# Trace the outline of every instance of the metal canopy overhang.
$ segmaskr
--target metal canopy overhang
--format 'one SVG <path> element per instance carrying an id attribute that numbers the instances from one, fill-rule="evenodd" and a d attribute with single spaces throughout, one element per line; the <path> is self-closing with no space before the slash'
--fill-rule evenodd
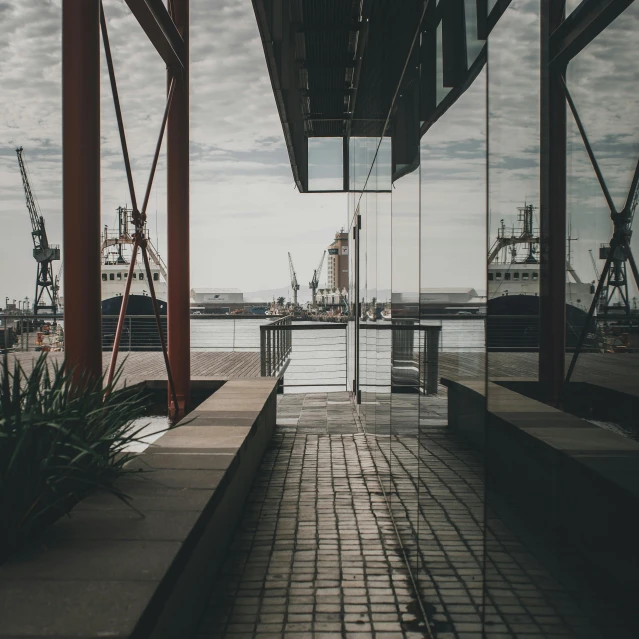
<path id="1" fill-rule="evenodd" d="M 344 191 L 349 187 L 348 164 L 348 138 L 390 136 L 393 140 L 393 180 L 418 166 L 419 135 L 435 120 L 468 88 L 485 62 L 485 49 L 472 66 L 467 61 L 467 29 L 465 25 L 463 0 L 441 0 L 438 5 L 432 0 L 302 0 L 252 0 L 295 182 L 300 192 L 308 192 L 308 139 L 315 137 L 344 138 Z M 436 105 L 436 82 L 443 79 L 437 77 L 435 35 L 440 25 L 444 36 L 444 86 L 451 88 L 445 105 Z M 476 35 L 490 30 L 490 21 L 477 19 Z M 422 62 L 422 76 L 417 72 Z"/>
<path id="2" fill-rule="evenodd" d="M 183 39 L 168 12 L 162 0 L 124 0 L 147 36 L 169 68 L 174 68 L 178 67 L 182 70 L 186 68 L 186 47 Z"/>

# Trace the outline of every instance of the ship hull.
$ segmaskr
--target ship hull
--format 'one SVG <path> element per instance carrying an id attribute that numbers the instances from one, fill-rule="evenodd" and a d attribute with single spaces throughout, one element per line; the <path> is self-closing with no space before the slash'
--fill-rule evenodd
<path id="1" fill-rule="evenodd" d="M 488 351 L 537 351 L 539 347 L 539 297 L 531 295 L 505 295 L 488 300 L 487 305 L 486 330 L 486 343 Z M 587 313 L 583 309 L 571 304 L 566 304 L 566 350 L 574 350 L 587 320 Z M 588 333 L 589 337 L 584 345 L 587 349 L 593 345 L 592 337 L 595 331 L 595 323 L 592 319 Z"/>
<path id="2" fill-rule="evenodd" d="M 158 331 L 151 297 L 146 295 L 129 295 L 126 315 L 119 347 L 119 351 L 161 351 L 161 343 Z M 122 303 L 122 295 L 102 300 L 102 350 L 112 351 L 120 311 Z M 163 300 L 158 300 L 161 321 L 165 342 L 167 338 L 167 303 Z"/>

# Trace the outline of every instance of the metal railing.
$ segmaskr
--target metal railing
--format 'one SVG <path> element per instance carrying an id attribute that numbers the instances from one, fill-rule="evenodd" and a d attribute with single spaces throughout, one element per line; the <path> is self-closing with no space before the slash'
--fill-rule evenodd
<path id="1" fill-rule="evenodd" d="M 329 388 L 340 387 L 346 390 L 348 386 L 347 377 L 347 323 L 309 322 L 292 323 L 287 319 L 286 323 L 278 321 L 261 326 L 261 363 L 263 376 L 276 376 L 281 379 L 283 388 Z"/>
<path id="2" fill-rule="evenodd" d="M 291 335 L 292 321 L 291 316 L 286 316 L 260 326 L 260 342 L 261 376 L 276 376 L 282 372 L 287 367 L 287 361 L 292 349 L 292 339 Z"/>
<path id="3" fill-rule="evenodd" d="M 442 328 L 440 325 L 420 325 L 408 320 L 395 320 L 392 324 L 380 323 L 360 323 L 360 330 L 373 331 L 391 331 L 392 340 L 391 351 L 391 386 L 394 391 L 407 391 L 420 389 L 426 394 L 436 394 L 438 389 L 439 354 Z M 415 335 L 419 338 L 415 344 Z"/>

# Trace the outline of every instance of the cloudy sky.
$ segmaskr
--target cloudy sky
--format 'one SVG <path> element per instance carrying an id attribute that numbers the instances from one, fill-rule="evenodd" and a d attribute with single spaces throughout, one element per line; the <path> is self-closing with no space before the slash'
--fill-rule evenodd
<path id="1" fill-rule="evenodd" d="M 300 282 L 307 282 L 332 234 L 349 219 L 345 195 L 301 195 L 295 190 L 250 0 L 192 0 L 191 37 L 191 280 L 193 286 L 237 287 L 247 291 L 286 286 L 288 279 L 287 250 L 293 254 Z M 539 205 L 539 0 L 514 0 L 490 37 L 488 69 L 423 139 L 421 172 L 396 182 L 392 196 L 367 197 L 371 228 L 378 238 L 394 236 L 394 252 L 389 241 L 370 240 L 371 288 L 404 290 L 440 286 L 485 286 L 485 255 L 501 218 L 513 225 L 517 207 L 527 202 Z M 2 86 L 0 124 L 0 299 L 32 296 L 34 268 L 28 222 L 14 149 L 22 144 L 52 243 L 61 239 L 60 0 L 0 0 L 0 82 Z M 567 80 L 617 206 L 624 200 L 639 153 L 639 120 L 636 55 L 639 36 L 639 3 L 634 3 L 569 66 Z M 138 193 L 143 191 L 163 107 L 165 79 L 162 63 L 121 0 L 104 0 Z M 568 204 L 574 242 L 572 261 L 584 281 L 594 279 L 589 249 L 597 255 L 599 244 L 610 239 L 611 226 L 608 212 L 572 118 L 569 114 Z M 103 224 L 114 224 L 114 208 L 127 202 L 128 197 L 106 69 L 103 62 L 102 85 Z M 165 251 L 165 173 L 162 159 L 151 199 L 149 227 Z M 489 144 L 489 215 L 486 211 L 486 132 Z M 421 240 L 421 260 L 415 258 L 415 250 L 417 238 Z M 390 210 L 407 214 L 391 221 Z M 486 122 L 486 94 L 490 115 Z M 398 246 L 402 236 L 408 247 Z"/>
<path id="2" fill-rule="evenodd" d="M 287 252 L 292 253 L 300 281 L 306 284 L 335 231 L 346 222 L 346 197 L 342 195 L 300 195 L 295 189 L 253 11 L 249 0 L 191 0 L 191 286 L 236 287 L 248 291 L 286 286 L 289 278 Z M 14 147 L 24 146 L 33 187 L 45 218 L 50 242 L 61 242 L 61 0 L 0 0 L 0 218 L 0 299 L 32 297 L 35 271 L 29 225 Z M 122 0 L 104 1 L 138 199 L 142 199 L 164 104 L 165 78 L 164 65 Z M 102 63 L 102 224 L 114 224 L 116 207 L 128 203 L 128 193 L 104 57 Z M 149 229 L 164 254 L 166 243 L 166 172 L 162 158 L 149 206 Z"/>

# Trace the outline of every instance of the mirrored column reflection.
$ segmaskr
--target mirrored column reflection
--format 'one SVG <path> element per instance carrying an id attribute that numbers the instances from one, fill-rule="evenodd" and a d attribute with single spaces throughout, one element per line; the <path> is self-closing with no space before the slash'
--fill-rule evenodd
<path id="1" fill-rule="evenodd" d="M 438 632 L 452 632 L 467 628 L 480 629 L 482 616 L 484 516 L 484 469 L 482 452 L 476 443 L 477 435 L 464 424 L 448 421 L 456 413 L 448 404 L 460 396 L 448 395 L 450 383 L 470 385 L 480 398 L 485 387 L 486 223 L 486 70 L 421 140 L 420 326 L 436 333 L 440 382 L 435 393 L 421 395 L 419 463 L 419 587 Z M 484 414 L 481 399 L 475 408 L 479 424 Z"/>

